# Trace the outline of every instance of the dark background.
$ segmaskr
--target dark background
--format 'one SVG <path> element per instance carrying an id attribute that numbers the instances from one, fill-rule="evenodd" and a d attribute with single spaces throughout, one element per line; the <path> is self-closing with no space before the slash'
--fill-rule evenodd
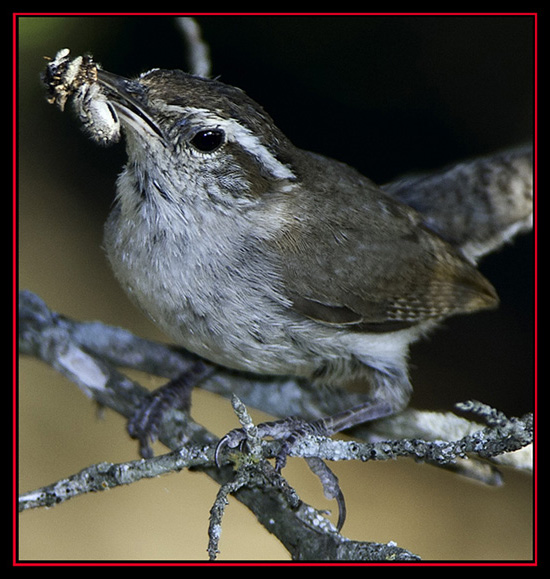
<path id="1" fill-rule="evenodd" d="M 528 16 L 418 17 L 380 16 L 231 16 L 198 18 L 211 49 L 214 76 L 240 87 L 261 104 L 296 145 L 349 163 L 380 184 L 411 171 L 422 171 L 527 142 L 533 138 L 533 18 Z M 19 268 L 21 286 L 37 292 L 56 310 L 84 319 L 96 318 L 159 339 L 164 338 L 130 305 L 113 280 L 100 250 L 103 223 L 113 198 L 115 180 L 125 159 L 123 144 L 103 149 L 86 139 L 73 116 L 47 104 L 39 80 L 46 55 L 53 56 L 60 48 L 69 47 L 74 56 L 90 51 L 106 70 L 131 77 L 151 68 L 186 68 L 185 48 L 172 18 L 164 17 L 21 17 L 18 22 Z M 526 234 L 497 254 L 484 258 L 480 268 L 496 287 L 502 302 L 499 310 L 449 320 L 443 327 L 412 349 L 411 364 L 415 407 L 450 410 L 455 402 L 475 397 L 515 416 L 533 409 L 533 236 Z M 29 404 L 21 404 L 22 414 L 35 404 L 28 420 L 43 442 L 50 426 L 37 390 L 29 395 Z M 25 434 L 23 417 L 21 440 L 33 460 L 22 472 L 27 475 L 40 459 L 30 451 L 38 447 Z M 64 388 L 58 404 L 49 401 L 63 424 L 68 387 Z M 76 393 L 75 418 L 94 414 Z M 75 471 L 93 460 L 106 460 L 101 444 L 96 459 L 86 456 L 75 461 Z M 456 541 L 445 556 L 473 556 L 474 550 L 459 551 Z M 54 470 L 28 486 L 48 483 L 61 475 Z M 381 541 L 385 538 L 371 531 L 357 538 Z M 134 458 L 128 445 L 118 460 Z M 483 538 L 479 546 L 483 554 L 489 552 Z M 125 436 L 118 422 L 115 436 Z M 228 410 L 228 428 L 235 426 Z M 97 421 L 89 428 L 104 429 Z M 201 516 L 207 517 L 207 503 Z"/>

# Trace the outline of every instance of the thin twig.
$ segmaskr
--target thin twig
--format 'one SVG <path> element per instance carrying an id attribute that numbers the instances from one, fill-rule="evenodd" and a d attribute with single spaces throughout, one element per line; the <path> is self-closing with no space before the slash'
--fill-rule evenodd
<path id="1" fill-rule="evenodd" d="M 210 447 L 186 446 L 169 453 L 157 456 L 146 460 L 142 459 L 119 463 L 109 463 L 105 462 L 92 465 L 69 477 L 47 486 L 20 495 L 18 505 L 19 512 L 34 508 L 54 506 L 81 495 L 93 492 L 98 492 L 124 485 L 129 485 L 146 478 L 154 478 L 167 473 L 177 472 L 183 469 L 210 465 L 212 461 L 211 451 Z"/>
<path id="2" fill-rule="evenodd" d="M 187 45 L 189 68 L 189 72 L 196 75 L 204 77 L 209 77 L 211 73 L 211 69 L 210 52 L 208 44 L 203 41 L 202 36 L 201 29 L 193 18 L 187 17 L 177 17 L 176 23 Z"/>

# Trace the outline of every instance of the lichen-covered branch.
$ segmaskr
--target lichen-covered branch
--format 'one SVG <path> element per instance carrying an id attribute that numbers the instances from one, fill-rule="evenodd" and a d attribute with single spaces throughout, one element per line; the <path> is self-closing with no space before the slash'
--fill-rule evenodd
<path id="1" fill-rule="evenodd" d="M 132 484 L 142 479 L 155 477 L 187 468 L 206 466 L 211 464 L 212 458 L 208 452 L 209 448 L 195 445 L 181 447 L 175 451 L 146 460 L 142 459 L 115 464 L 106 462 L 92 465 L 69 477 L 47 486 L 20 495 L 18 507 L 20 512 L 34 508 L 43 507 L 51 507 L 81 495 L 93 492 L 99 492 L 120 486 Z"/>
<path id="2" fill-rule="evenodd" d="M 131 483 L 137 480 L 191 467 L 204 472 L 222 485 L 211 514 L 210 557 L 215 557 L 226 496 L 231 493 L 250 508 L 262 524 L 278 537 L 296 559 L 379 559 L 410 560 L 414 555 L 394 545 L 349 541 L 314 508 L 300 502 L 298 495 L 264 459 L 277 454 L 278 441 L 256 441 L 253 452 L 224 456 L 220 467 L 215 466 L 214 453 L 218 438 L 183 412 L 175 410 L 167 414 L 160 428 L 159 438 L 172 452 L 146 460 L 129 461 L 118 465 L 103 463 L 89 467 L 66 479 L 21 495 L 19 510 L 49 506 L 84 494 Z M 337 498 L 342 509 L 343 501 L 335 478 L 324 462 L 340 460 L 378 460 L 406 456 L 460 471 L 490 483 L 499 482 L 494 466 L 486 467 L 503 456 L 525 456 L 514 460 L 518 468 L 529 468 L 529 448 L 533 435 L 532 415 L 510 419 L 480 403 L 461 405 L 460 410 L 474 413 L 485 425 L 449 413 L 441 415 L 410 410 L 397 417 L 378 422 L 377 431 L 364 429 L 356 431 L 357 440 L 345 441 L 305 435 L 291 450 L 290 455 L 304 457 L 319 477 L 328 495 Z M 30 292 L 20 292 L 19 297 L 19 353 L 39 358 L 73 381 L 87 396 L 127 417 L 132 416 L 148 391 L 121 372 L 120 368 L 133 368 L 170 379 L 185 370 L 195 359 L 191 354 L 165 345 L 141 339 L 124 330 L 95 322 L 78 322 L 52 312 L 42 300 Z M 202 383 L 202 387 L 226 396 L 235 394 L 247 405 L 266 410 L 280 417 L 298 412 L 308 418 L 315 418 L 354 402 L 354 394 L 333 393 L 328 397 L 321 392 L 304 388 L 294 380 L 269 380 L 269 389 L 265 381 L 221 369 Z M 240 420 L 246 421 L 245 407 L 239 412 Z M 254 424 L 245 423 L 253 438 Z M 483 465 L 471 470 L 471 464 Z"/>

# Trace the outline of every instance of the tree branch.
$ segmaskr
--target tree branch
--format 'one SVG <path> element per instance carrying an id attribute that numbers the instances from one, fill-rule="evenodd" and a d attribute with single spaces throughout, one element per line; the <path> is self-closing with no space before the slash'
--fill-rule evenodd
<path id="1" fill-rule="evenodd" d="M 182 412 L 175 410 L 166 414 L 158 437 L 172 452 L 146 460 L 137 460 L 119 464 L 99 463 L 57 483 L 20 495 L 19 510 L 53 505 L 88 492 L 95 492 L 185 468 L 200 469 L 222 485 L 211 515 L 210 556 L 215 556 L 225 498 L 230 492 L 250 508 L 261 522 L 282 541 L 296 559 L 377 557 L 409 560 L 416 556 L 394 545 L 348 541 L 316 510 L 300 502 L 296 493 L 264 459 L 274 456 L 279 448 L 277 441 L 262 441 L 256 453 L 231 455 L 220 469 L 214 465 L 214 454 L 217 438 Z M 410 410 L 397 417 L 376 423 L 376 430 L 359 429 L 353 433 L 364 440 L 342 441 L 307 435 L 292 448 L 291 455 L 313 460 L 378 460 L 406 456 L 456 470 L 493 484 L 500 480 L 493 465 L 486 466 L 504 456 L 525 456 L 508 463 L 520 468 L 529 468 L 529 446 L 532 441 L 532 416 L 509 419 L 479 403 L 470 403 L 460 408 L 482 417 L 488 425 L 483 426 L 452 414 L 428 413 Z M 138 338 L 124 330 L 95 322 L 76 322 L 53 312 L 36 295 L 24 291 L 19 293 L 19 345 L 21 353 L 39 358 L 73 381 L 87 396 L 127 417 L 133 414 L 149 391 L 120 372 L 119 367 L 130 367 L 168 378 L 178 375 L 193 362 L 195 356 L 172 347 Z M 324 393 L 304 387 L 294 380 L 264 380 L 220 369 L 200 386 L 226 396 L 235 393 L 247 404 L 283 416 L 299 411 L 305 417 L 314 418 L 356 402 L 355 395 L 339 392 Z M 337 495 L 329 470 L 317 469 L 327 492 Z M 398 435 L 398 440 L 379 440 L 391 433 Z M 312 524 L 312 518 L 323 518 L 323 525 Z M 232 470 L 231 461 L 236 462 L 237 474 Z"/>

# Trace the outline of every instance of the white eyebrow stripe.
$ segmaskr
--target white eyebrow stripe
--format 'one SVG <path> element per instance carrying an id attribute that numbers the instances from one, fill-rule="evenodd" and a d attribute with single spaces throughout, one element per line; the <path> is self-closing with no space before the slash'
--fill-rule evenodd
<path id="1" fill-rule="evenodd" d="M 191 107 L 187 107 L 171 104 L 163 104 L 163 107 L 170 111 L 177 112 L 183 115 L 201 115 L 204 121 L 212 123 L 217 128 L 223 129 L 227 136 L 228 140 L 238 143 L 245 151 L 254 156 L 263 164 L 274 177 L 281 179 L 296 179 L 295 174 L 290 170 L 288 166 L 281 162 L 261 143 L 259 138 L 246 128 L 233 119 L 225 119 L 220 117 L 210 110 L 201 108 Z"/>

